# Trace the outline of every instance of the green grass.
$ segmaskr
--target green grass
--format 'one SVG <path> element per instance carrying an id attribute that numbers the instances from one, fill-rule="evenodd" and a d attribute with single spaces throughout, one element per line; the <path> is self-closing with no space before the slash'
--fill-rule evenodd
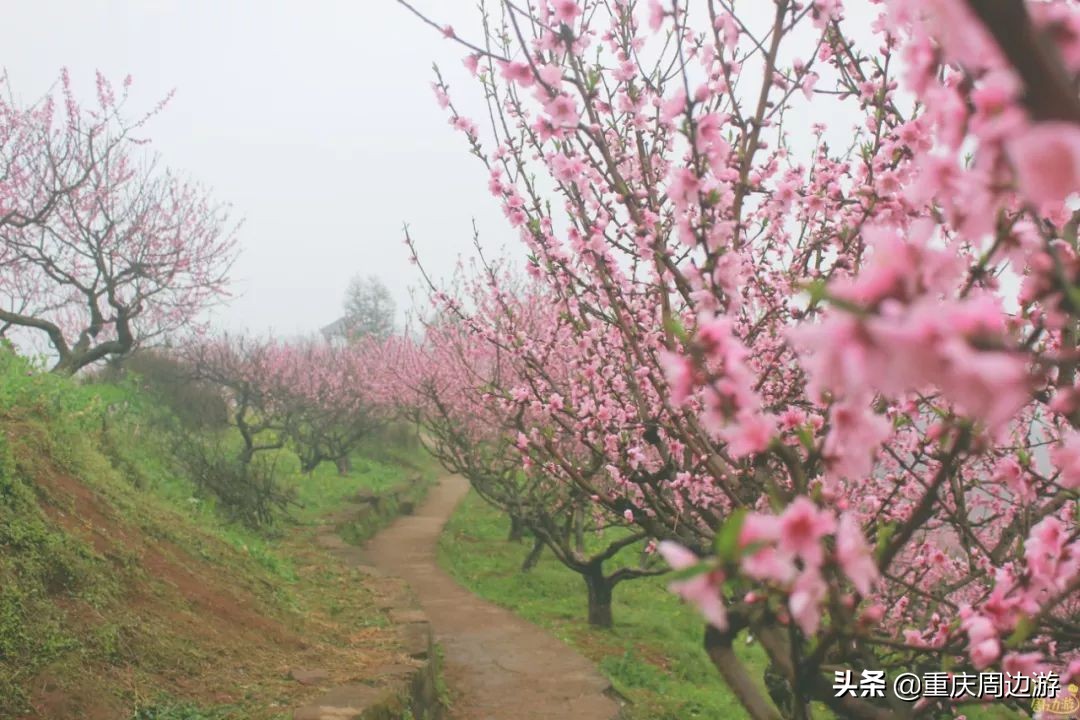
<path id="1" fill-rule="evenodd" d="M 230 707 L 214 708 L 204 708 L 188 703 L 173 701 L 167 699 L 136 710 L 130 720 L 230 720 L 237 717 L 235 709 Z"/>
<path id="2" fill-rule="evenodd" d="M 294 511 L 296 518 L 303 522 L 313 521 L 333 510 L 354 496 L 361 487 L 379 494 L 405 481 L 403 468 L 374 460 L 355 454 L 352 460 L 352 467 L 349 475 L 341 476 L 332 462 L 323 463 L 309 475 L 298 474 L 292 483 L 296 490 L 302 507 Z"/>
<path id="3" fill-rule="evenodd" d="M 81 677 L 85 689 L 122 705 L 132 720 L 214 720 L 250 718 L 252 706 L 264 709 L 256 717 L 289 718 L 288 712 L 270 715 L 264 694 L 279 692 L 277 666 L 267 665 L 261 683 L 243 677 L 242 707 L 220 704 L 211 697 L 171 697 L 152 683 L 164 676 L 185 676 L 212 667 L 215 657 L 196 647 L 161 618 L 126 604 L 133 588 L 151 587 L 156 580 L 140 566 L 140 550 L 146 542 L 168 544 L 190 557 L 192 570 L 214 576 L 287 623 L 313 617 L 336 648 L 352 632 L 381 629 L 387 620 L 374 606 L 364 580 L 311 549 L 312 526 L 364 488 L 381 494 L 417 478 L 432 479 L 436 471 L 399 428 L 356 451 L 350 474 L 341 477 L 331 462 L 308 474 L 300 474 L 298 459 L 287 449 L 268 456 L 300 503 L 287 518 L 259 531 L 227 520 L 213 498 L 200 494 L 173 456 L 168 431 L 169 412 L 134 383 L 83 383 L 38 372 L 26 361 L 0 347 L 0 717 L 18 717 L 44 672 L 55 681 Z M 615 630 L 601 632 L 585 625 L 585 588 L 580 578 L 546 554 L 537 568 L 525 576 L 517 570 L 529 546 L 506 543 L 506 521 L 471 495 L 450 523 L 440 546 L 440 560 L 457 578 L 482 595 L 542 625 L 592 658 L 631 703 L 627 720 L 747 717 L 718 678 L 701 648 L 702 620 L 665 589 L 665 579 L 644 579 L 623 584 L 615 589 Z M 108 532 L 125 532 L 135 545 L 112 542 L 104 552 L 58 524 L 57 515 L 77 522 L 111 523 Z M 344 533 L 353 541 L 364 540 L 394 516 L 394 503 L 382 503 L 382 510 Z M 58 477 L 73 479 L 108 516 L 91 517 L 83 499 L 55 486 Z M 752 673 L 760 676 L 765 661 L 759 647 L 739 645 Z M 428 485 L 421 481 L 403 499 L 416 502 Z M 968 713 L 972 719 L 1004 717 L 987 709 Z M 623 562 L 634 559 L 632 548 L 623 554 Z M 123 687 L 118 678 L 135 679 Z M 347 667 L 360 666 L 346 656 Z"/>
<path id="4" fill-rule="evenodd" d="M 350 474 L 341 477 L 331 462 L 304 476 L 293 453 L 281 450 L 274 458 L 284 485 L 294 488 L 300 506 L 271 527 L 257 530 L 227 521 L 212 497 L 200 494 L 172 453 L 167 410 L 133 383 L 84 383 L 39 372 L 27 361 L 0 347 L 0 717 L 17 717 L 26 710 L 31 687 L 41 687 L 41 673 L 78 692 L 99 694 L 115 705 L 127 707 L 138 720 L 210 720 L 250 716 L 193 698 L 158 697 L 153 679 L 204 669 L 213 659 L 176 632 L 157 611 L 128 606 L 135 588 L 154 588 L 155 579 L 139 562 L 146 545 L 176 548 L 194 573 L 214 569 L 215 589 L 240 592 L 275 615 L 275 622 L 296 623 L 313 614 L 328 616 L 340 606 L 344 633 L 384 623 L 359 578 L 348 577 L 312 552 L 304 530 L 363 487 L 377 493 L 433 471 L 415 447 L 366 447 L 357 453 Z M 102 551 L 82 538 L 96 535 L 108 538 Z M 141 596 L 151 604 L 157 590 L 150 589 Z M 116 542 L 116 532 L 130 540 Z M 258 696 L 244 701 L 259 705 Z"/>
<path id="5" fill-rule="evenodd" d="M 593 660 L 614 686 L 631 703 L 623 713 L 627 720 L 681 720 L 687 718 L 744 718 L 749 717 L 719 677 L 702 648 L 703 622 L 699 614 L 667 591 L 665 578 L 644 578 L 623 583 L 615 587 L 613 608 L 615 626 L 611 631 L 592 628 L 585 622 L 587 606 L 584 582 L 546 551 L 537 567 L 524 575 L 518 570 L 531 545 L 507 542 L 508 520 L 471 492 L 450 520 L 440 542 L 439 563 L 473 592 L 543 627 Z M 759 645 L 742 643 L 743 635 L 735 649 L 753 677 L 761 677 L 768 660 Z M 1001 720 L 1021 717 L 1002 707 L 962 706 L 969 720 Z M 814 718 L 833 718 L 829 709 L 815 702 Z M 623 562 L 636 556 L 631 549 Z"/>
<path id="6" fill-rule="evenodd" d="M 76 392 L 92 410 L 105 415 L 101 444 L 111 463 L 130 483 L 188 518 L 193 525 L 240 550 L 279 579 L 290 584 L 297 578 L 291 560 L 277 549 L 278 542 L 288 526 L 313 524 L 364 489 L 379 493 L 403 485 L 419 474 L 425 482 L 415 490 L 422 495 L 434 474 L 432 462 L 404 437 L 374 438 L 353 452 L 350 473 L 341 476 L 333 462 L 324 462 L 309 474 L 301 472 L 299 458 L 287 448 L 259 454 L 258 461 L 273 466 L 282 488 L 293 490 L 297 502 L 273 526 L 255 529 L 240 523 L 223 521 L 223 511 L 213 496 L 199 492 L 172 455 L 168 432 L 161 432 L 174 421 L 153 398 L 137 389 L 137 381 L 120 384 L 98 383 L 65 388 L 64 393 Z M 373 521 L 356 540 L 366 539 L 393 518 L 389 512 Z M 238 452 L 242 444 L 235 430 L 226 430 L 223 435 L 225 450 Z"/>

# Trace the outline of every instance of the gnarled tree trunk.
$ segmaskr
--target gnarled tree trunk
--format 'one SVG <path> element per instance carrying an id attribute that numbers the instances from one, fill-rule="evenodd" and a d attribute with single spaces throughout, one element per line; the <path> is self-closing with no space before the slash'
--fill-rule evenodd
<path id="1" fill-rule="evenodd" d="M 520 542 L 523 540 L 525 531 L 525 523 L 516 515 L 510 513 L 510 526 L 507 538 L 508 542 Z"/>
<path id="2" fill-rule="evenodd" d="M 528 572 L 535 567 L 539 560 L 545 544 L 541 537 L 535 537 L 533 546 L 529 553 L 523 562 L 521 568 L 521 572 Z"/>
<path id="3" fill-rule="evenodd" d="M 344 476 L 348 475 L 352 468 L 351 460 L 348 454 L 340 456 L 334 461 L 339 475 Z"/>
<path id="4" fill-rule="evenodd" d="M 588 621 L 590 625 L 603 628 L 611 628 L 613 624 L 612 607 L 613 585 L 603 574 L 602 565 L 596 564 L 588 567 L 582 575 L 588 590 Z"/>

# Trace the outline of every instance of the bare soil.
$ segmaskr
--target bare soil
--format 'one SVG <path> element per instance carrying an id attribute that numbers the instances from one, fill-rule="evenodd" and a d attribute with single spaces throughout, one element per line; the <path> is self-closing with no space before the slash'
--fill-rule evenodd
<path id="1" fill-rule="evenodd" d="M 45 514 L 68 533 L 86 540 L 97 554 L 115 563 L 120 594 L 104 608 L 77 599 L 56 598 L 65 611 L 67 632 L 76 637 L 91 638 L 103 628 L 116 628 L 117 648 L 112 661 L 67 654 L 30 681 L 32 711 L 19 720 L 118 720 L 162 694 L 204 707 L 227 706 L 235 709 L 228 716 L 250 720 L 281 716 L 288 708 L 319 693 L 319 686 L 366 679 L 378 669 L 402 657 L 394 633 L 381 625 L 369 578 L 340 564 L 313 541 L 314 528 L 296 528 L 283 542 L 300 578 L 290 594 L 300 607 L 284 607 L 272 583 L 254 573 L 237 571 L 238 552 L 204 536 L 205 557 L 163 535 L 190 531 L 181 525 L 155 525 L 152 533 L 131 521 L 107 498 L 61 470 L 39 479 Z M 316 667 L 325 673 L 318 682 L 302 683 L 289 675 L 297 668 Z"/>
<path id="2" fill-rule="evenodd" d="M 365 545 L 366 561 L 384 572 L 404 578 L 411 586 L 433 626 L 444 653 L 444 675 L 452 693 L 452 720 L 610 720 L 619 714 L 619 705 L 609 696 L 610 685 L 587 659 L 538 627 L 474 595 L 462 587 L 437 565 L 436 552 L 439 536 L 454 509 L 468 491 L 468 482 L 457 476 L 447 476 L 431 489 L 426 501 L 410 516 L 401 517 Z"/>

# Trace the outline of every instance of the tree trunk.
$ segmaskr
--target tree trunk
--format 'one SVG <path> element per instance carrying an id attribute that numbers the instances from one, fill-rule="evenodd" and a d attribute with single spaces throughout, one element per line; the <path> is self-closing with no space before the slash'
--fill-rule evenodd
<path id="1" fill-rule="evenodd" d="M 51 373 L 66 377 L 74 375 L 77 369 L 71 356 L 69 355 L 60 358 L 53 366 L 50 370 Z"/>
<path id="2" fill-rule="evenodd" d="M 246 391 L 241 393 L 240 404 L 237 408 L 235 414 L 235 424 L 242 437 L 243 443 L 243 447 L 240 453 L 240 462 L 246 468 L 252 461 L 254 454 L 254 436 L 248 423 L 246 417 L 248 398 Z"/>
<path id="3" fill-rule="evenodd" d="M 534 540 L 533 547 L 525 559 L 521 567 L 521 572 L 528 572 L 535 567 L 539 560 L 544 546 L 543 540 L 537 536 Z"/>
<path id="4" fill-rule="evenodd" d="M 583 575 L 588 591 L 588 621 L 591 626 L 603 628 L 611 628 L 613 624 L 612 609 L 612 596 L 613 586 L 608 579 L 603 576 L 602 566 L 591 566 Z"/>
<path id="5" fill-rule="evenodd" d="M 735 654 L 732 645 L 734 633 L 724 633 L 710 625 L 706 627 L 704 642 L 706 652 L 728 686 L 753 720 L 781 720 L 781 715 L 773 705 L 762 694 L 740 660 Z"/>
<path id="6" fill-rule="evenodd" d="M 244 438 L 244 446 L 241 450 L 239 457 L 242 466 L 246 467 L 250 465 L 254 457 L 254 446 L 246 435 Z"/>
<path id="7" fill-rule="evenodd" d="M 584 507 L 579 507 L 575 510 L 574 517 L 574 535 L 575 549 L 580 553 L 585 554 L 585 512 Z"/>
<path id="8" fill-rule="evenodd" d="M 515 542 L 519 543 L 523 540 L 525 529 L 525 524 L 518 516 L 511 514 L 510 517 L 510 526 L 507 540 L 510 542 Z"/>
<path id="9" fill-rule="evenodd" d="M 338 457 L 335 462 L 339 476 L 347 476 L 351 471 L 352 467 L 350 458 L 348 454 Z"/>

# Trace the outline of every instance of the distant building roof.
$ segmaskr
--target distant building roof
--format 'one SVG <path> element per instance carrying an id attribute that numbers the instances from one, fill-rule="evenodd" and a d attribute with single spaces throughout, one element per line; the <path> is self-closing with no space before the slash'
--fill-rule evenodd
<path id="1" fill-rule="evenodd" d="M 346 318 L 344 316 L 320 329 L 320 332 L 327 341 L 334 338 L 343 338 L 346 336 L 348 327 Z"/>

